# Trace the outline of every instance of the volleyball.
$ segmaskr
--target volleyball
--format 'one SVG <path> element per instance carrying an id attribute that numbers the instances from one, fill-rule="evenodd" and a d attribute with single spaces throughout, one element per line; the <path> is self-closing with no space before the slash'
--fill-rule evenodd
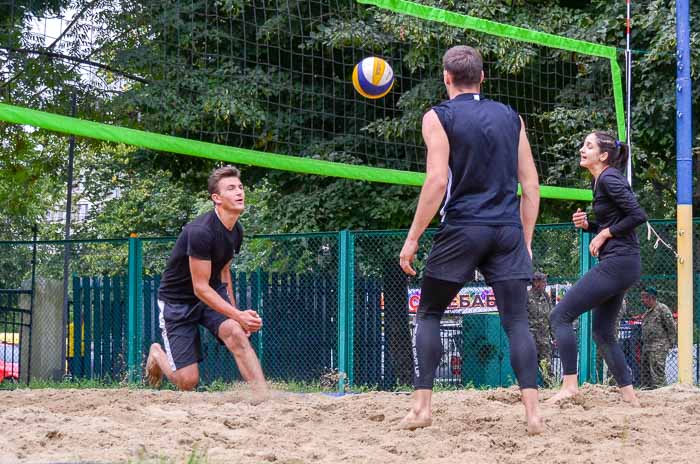
<path id="1" fill-rule="evenodd" d="M 392 89 L 394 82 L 394 75 L 391 66 L 384 60 L 378 57 L 368 57 L 359 62 L 354 68 L 352 78 L 353 85 L 356 91 L 365 98 L 376 99 L 384 97 Z"/>

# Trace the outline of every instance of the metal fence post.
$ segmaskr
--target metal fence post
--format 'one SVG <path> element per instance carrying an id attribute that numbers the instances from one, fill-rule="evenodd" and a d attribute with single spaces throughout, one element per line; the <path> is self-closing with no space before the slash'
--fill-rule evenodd
<path id="1" fill-rule="evenodd" d="M 339 375 L 338 382 L 338 392 L 344 392 L 345 388 L 345 377 L 347 360 L 346 345 L 346 307 L 347 282 L 345 278 L 345 273 L 348 258 L 347 253 L 347 242 L 349 238 L 348 230 L 339 231 L 338 242 L 338 252 L 339 256 L 338 263 L 338 319 L 337 326 L 338 334 L 337 338 L 338 368 Z"/>
<path id="2" fill-rule="evenodd" d="M 267 285 L 267 281 L 263 284 L 262 268 L 258 268 L 255 273 L 256 283 L 255 290 L 256 288 L 256 293 L 253 297 L 256 305 L 255 308 L 261 318 L 264 317 L 263 308 Z M 258 353 L 258 358 L 262 366 L 264 356 L 263 333 L 261 328 L 257 341 Z M 265 288 L 262 286 L 265 285 Z"/>
<path id="3" fill-rule="evenodd" d="M 142 243 L 135 233 L 131 233 L 129 240 L 128 269 L 128 306 L 127 335 L 128 349 L 127 347 L 128 376 L 129 382 L 135 382 L 139 377 L 139 368 L 142 350 L 142 341 L 143 337 L 140 320 L 142 313 L 140 309 L 142 305 Z"/>
<path id="4" fill-rule="evenodd" d="M 31 287 L 29 315 L 30 320 L 29 341 L 28 339 L 29 347 L 29 355 L 27 365 L 27 385 L 29 385 L 31 380 L 31 369 L 32 347 L 32 332 L 31 327 L 34 317 L 34 308 L 36 288 L 36 277 L 37 255 L 38 227 L 35 223 L 32 228 L 33 235 L 32 236 L 32 258 Z"/>
<path id="5" fill-rule="evenodd" d="M 339 246 L 338 275 L 338 369 L 339 373 L 338 392 L 344 392 L 346 383 L 351 385 L 354 377 L 353 367 L 354 363 L 353 342 L 353 331 L 354 281 L 354 256 L 353 237 L 347 229 L 339 232 L 338 242 Z"/>
<path id="6" fill-rule="evenodd" d="M 592 340 L 591 325 L 591 312 L 589 311 L 580 316 L 579 323 L 579 383 L 592 382 L 595 372 L 595 346 Z M 589 247 L 591 239 L 591 234 L 579 228 L 579 256 L 580 276 L 582 276 L 592 268 L 592 258 L 589 253 Z"/>
<path id="7" fill-rule="evenodd" d="M 348 258 L 346 265 L 345 276 L 347 280 L 347 292 L 346 296 L 347 300 L 346 307 L 347 315 L 346 320 L 347 334 L 346 344 L 347 342 L 347 364 L 346 369 L 348 385 L 354 385 L 354 323 L 355 319 L 354 315 L 355 291 L 354 279 L 355 261 L 355 235 L 349 231 L 347 243 L 348 251 L 347 250 Z"/>

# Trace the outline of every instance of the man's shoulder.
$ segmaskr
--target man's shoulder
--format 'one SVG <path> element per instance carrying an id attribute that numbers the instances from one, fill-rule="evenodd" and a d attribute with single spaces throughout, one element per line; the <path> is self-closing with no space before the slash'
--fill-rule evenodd
<path id="1" fill-rule="evenodd" d="M 670 308 L 669 308 L 666 304 L 658 302 L 660 303 L 657 303 L 657 308 L 661 311 L 665 313 L 666 312 L 671 312 Z"/>
<path id="2" fill-rule="evenodd" d="M 213 211 L 210 211 L 195 218 L 184 226 L 182 234 L 186 234 L 190 237 L 205 238 L 212 236 L 212 225 L 213 227 L 212 219 Z"/>
<path id="3" fill-rule="evenodd" d="M 453 110 L 453 100 L 445 100 L 433 106 L 427 111 L 423 114 L 423 124 L 425 124 L 427 116 L 429 118 L 430 113 L 434 113 L 437 117 L 440 122 L 444 125 L 447 119 L 451 119 L 451 115 Z"/>
<path id="4" fill-rule="evenodd" d="M 450 108 L 457 105 L 466 104 L 478 104 L 483 107 L 495 108 L 512 113 L 518 114 L 516 110 L 511 106 L 505 103 L 488 98 L 482 97 L 477 100 L 467 99 L 469 100 L 450 99 L 444 100 L 432 107 L 434 109 Z"/>
<path id="5" fill-rule="evenodd" d="M 214 211 L 211 210 L 196 217 L 184 226 L 184 228 L 201 227 L 210 227 L 212 224 L 212 219 L 215 215 Z"/>
<path id="6" fill-rule="evenodd" d="M 427 113 L 436 109 L 437 108 L 447 108 L 451 107 L 454 103 L 454 100 L 446 99 L 448 100 L 443 100 L 440 102 L 432 106 L 431 109 L 426 112 Z"/>
<path id="7" fill-rule="evenodd" d="M 516 110 L 511 106 L 505 103 L 495 100 L 486 98 L 482 100 L 485 103 L 512 113 L 518 114 Z"/>

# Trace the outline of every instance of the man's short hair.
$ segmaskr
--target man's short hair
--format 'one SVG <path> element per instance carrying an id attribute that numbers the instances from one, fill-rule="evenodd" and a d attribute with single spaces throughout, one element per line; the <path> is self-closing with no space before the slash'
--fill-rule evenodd
<path id="1" fill-rule="evenodd" d="M 481 82 L 481 74 L 483 70 L 483 60 L 479 51 L 472 47 L 462 45 L 450 48 L 443 56 L 443 69 L 448 72 L 452 78 L 453 84 L 458 87 L 477 85 Z"/>
<path id="2" fill-rule="evenodd" d="M 208 191 L 210 196 L 215 193 L 219 193 L 218 188 L 218 184 L 221 179 L 231 177 L 240 178 L 240 172 L 235 166 L 228 165 L 213 170 L 208 179 Z"/>
<path id="3" fill-rule="evenodd" d="M 547 275 L 545 273 L 541 272 L 538 271 L 533 274 L 533 281 L 543 281 L 547 279 Z"/>

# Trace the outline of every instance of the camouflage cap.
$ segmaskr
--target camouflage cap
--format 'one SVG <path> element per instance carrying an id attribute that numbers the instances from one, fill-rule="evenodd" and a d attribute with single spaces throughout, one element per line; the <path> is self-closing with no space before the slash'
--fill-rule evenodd
<path id="1" fill-rule="evenodd" d="M 651 295 L 656 296 L 657 296 L 657 292 L 656 288 L 650 286 L 644 288 L 643 291 L 644 292 Z"/>
<path id="2" fill-rule="evenodd" d="M 533 274 L 533 281 L 536 280 L 545 280 L 547 279 L 547 275 L 545 273 L 538 271 Z"/>

